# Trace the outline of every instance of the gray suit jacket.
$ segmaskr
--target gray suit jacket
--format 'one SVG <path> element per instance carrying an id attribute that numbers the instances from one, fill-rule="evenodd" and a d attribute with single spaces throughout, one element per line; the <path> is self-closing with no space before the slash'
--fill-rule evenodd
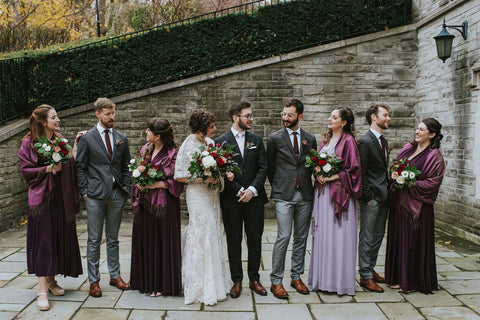
<path id="1" fill-rule="evenodd" d="M 362 183 L 362 196 L 359 201 L 368 202 L 374 198 L 381 201 L 385 201 L 388 197 L 387 182 L 387 177 L 388 175 L 387 168 L 389 160 L 389 156 L 388 152 L 386 160 L 383 159 L 382 154 L 382 149 L 374 133 L 369 130 L 359 141 L 358 149 L 359 149 L 361 163 Z M 386 147 L 388 151 L 388 142 L 386 141 Z"/>
<path id="2" fill-rule="evenodd" d="M 288 201 L 292 198 L 296 188 L 296 179 L 298 175 L 300 186 L 300 190 L 305 200 L 313 200 L 313 194 L 312 173 L 311 169 L 305 167 L 305 159 L 311 149 L 317 149 L 317 143 L 314 136 L 301 129 L 300 133 L 301 141 L 298 160 L 296 159 L 291 141 L 286 128 L 283 128 L 271 134 L 268 139 L 267 144 L 267 158 L 268 166 L 267 175 L 272 188 L 271 195 L 272 199 L 278 199 Z"/>
<path id="3" fill-rule="evenodd" d="M 122 189 L 129 195 L 131 194 L 131 174 L 129 171 L 128 164 L 130 160 L 129 146 L 127 137 L 122 133 L 113 128 L 113 139 L 112 144 L 114 144 L 112 159 L 111 161 L 101 136 L 96 127 L 94 127 L 78 140 L 77 155 L 77 163 L 76 174 L 78 187 L 82 196 L 86 195 L 89 197 L 97 199 L 110 199 L 113 188 L 113 177 Z"/>

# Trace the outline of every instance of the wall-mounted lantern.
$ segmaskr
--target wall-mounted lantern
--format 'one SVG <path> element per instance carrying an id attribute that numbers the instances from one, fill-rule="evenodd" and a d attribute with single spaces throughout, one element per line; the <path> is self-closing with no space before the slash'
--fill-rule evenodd
<path id="1" fill-rule="evenodd" d="M 444 18 L 443 27 L 440 33 L 436 36 L 434 38 L 436 42 L 437 52 L 438 57 L 445 63 L 445 60 L 451 56 L 452 45 L 453 39 L 455 36 L 451 34 L 447 31 L 447 28 L 453 28 L 461 33 L 463 37 L 466 41 L 467 37 L 468 22 L 465 20 L 462 25 L 446 25 Z"/>

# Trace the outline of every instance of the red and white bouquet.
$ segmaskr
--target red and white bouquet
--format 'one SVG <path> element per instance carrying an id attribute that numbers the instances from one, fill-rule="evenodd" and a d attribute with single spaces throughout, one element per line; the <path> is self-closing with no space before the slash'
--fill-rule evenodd
<path id="1" fill-rule="evenodd" d="M 389 176 L 392 182 L 397 189 L 408 188 L 416 185 L 416 181 L 417 177 L 422 173 L 417 169 L 415 165 L 411 166 L 405 164 L 405 159 L 397 160 L 394 158 L 389 167 Z"/>
<path id="2" fill-rule="evenodd" d="M 159 169 L 160 168 L 152 163 L 149 163 L 141 157 L 137 159 L 131 159 L 129 165 L 129 169 L 132 173 L 132 179 L 133 177 L 132 183 L 139 186 L 151 186 L 157 181 L 162 180 L 165 175 L 163 171 Z M 148 188 L 147 188 L 141 191 L 148 191 Z"/>
<path id="3" fill-rule="evenodd" d="M 56 136 L 52 141 L 48 140 L 45 136 L 40 136 L 42 137 L 37 138 L 36 142 L 34 146 L 37 150 L 35 151 L 47 159 L 46 164 L 56 165 L 60 163 L 64 163 L 68 161 L 72 156 L 72 147 L 68 143 L 67 139 Z M 54 172 L 51 173 L 55 174 Z"/>
<path id="4" fill-rule="evenodd" d="M 321 175 L 324 177 L 330 177 L 340 171 L 340 165 L 342 160 L 335 155 L 329 155 L 325 152 L 320 153 L 314 149 L 311 149 L 310 154 L 306 157 L 306 161 L 305 166 L 313 169 L 313 175 Z"/>
<path id="5" fill-rule="evenodd" d="M 217 179 L 225 176 L 227 172 L 237 173 L 241 173 L 241 171 L 237 164 L 232 159 L 233 150 L 234 146 L 232 145 L 221 144 L 217 143 L 216 145 L 210 144 L 207 146 L 200 146 L 200 151 L 193 153 L 188 170 L 191 176 L 188 180 L 193 181 L 198 178 L 206 179 L 210 177 Z M 214 185 L 209 185 L 212 189 L 216 189 L 220 186 L 218 183 Z"/>

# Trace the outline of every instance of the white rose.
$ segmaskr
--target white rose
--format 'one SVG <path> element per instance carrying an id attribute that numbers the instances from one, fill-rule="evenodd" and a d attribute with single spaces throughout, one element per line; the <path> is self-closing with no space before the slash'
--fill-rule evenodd
<path id="1" fill-rule="evenodd" d="M 408 178 L 409 176 L 409 172 L 407 171 L 402 171 L 401 176 L 405 178 Z"/>
<path id="2" fill-rule="evenodd" d="M 332 167 L 329 163 L 326 163 L 322 168 L 323 171 L 327 173 L 331 171 Z"/>
<path id="3" fill-rule="evenodd" d="M 157 172 L 157 170 L 153 168 L 150 168 L 148 171 L 147 175 L 152 178 L 154 178 L 156 176 Z"/>
<path id="4" fill-rule="evenodd" d="M 51 147 L 50 146 L 46 146 L 45 148 L 44 146 L 45 151 L 47 151 L 47 152 L 51 150 Z"/>
<path id="5" fill-rule="evenodd" d="M 412 180 L 415 179 L 415 173 L 414 172 L 410 172 L 409 174 L 409 178 Z"/>
<path id="6" fill-rule="evenodd" d="M 42 143 L 42 148 L 46 148 L 47 146 L 48 145 L 44 143 L 43 145 Z"/>
<path id="7" fill-rule="evenodd" d="M 209 156 L 209 152 L 206 150 L 204 150 L 201 155 L 204 156 Z"/>
<path id="8" fill-rule="evenodd" d="M 65 141 L 63 142 L 68 143 L 68 140 L 66 138 L 62 140 Z"/>
<path id="9" fill-rule="evenodd" d="M 209 168 L 216 165 L 216 163 L 215 159 L 211 156 L 207 156 L 203 158 L 202 159 L 202 163 L 205 168 Z"/>
<path id="10" fill-rule="evenodd" d="M 398 184 L 403 185 L 405 182 L 405 177 L 403 176 L 399 176 L 396 181 L 397 181 Z"/>
<path id="11" fill-rule="evenodd" d="M 323 152 L 321 154 L 320 152 L 320 157 L 325 159 L 326 157 L 327 159 L 327 153 Z"/>
<path id="12" fill-rule="evenodd" d="M 52 159 L 57 163 L 61 161 L 62 159 L 61 155 L 59 153 L 55 152 L 52 155 Z"/>
<path id="13" fill-rule="evenodd" d="M 131 159 L 130 162 L 130 164 L 133 164 L 131 165 L 135 164 L 136 160 L 135 159 Z"/>
<path id="14" fill-rule="evenodd" d="M 133 177 L 136 178 L 140 177 L 141 174 L 139 170 L 137 169 L 135 169 L 132 174 Z"/>

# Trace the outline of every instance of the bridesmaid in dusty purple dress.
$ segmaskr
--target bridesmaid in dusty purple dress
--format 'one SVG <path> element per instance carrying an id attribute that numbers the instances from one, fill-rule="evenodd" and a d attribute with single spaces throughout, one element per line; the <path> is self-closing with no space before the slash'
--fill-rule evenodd
<path id="1" fill-rule="evenodd" d="M 397 160 L 406 159 L 409 166 L 415 165 L 417 169 L 421 171 L 415 186 L 398 190 L 393 184 L 390 186 L 391 208 L 389 220 L 385 269 L 386 281 L 393 288 L 401 289 L 405 293 L 417 291 L 427 294 L 438 289 L 435 255 L 434 228 L 434 206 L 445 171 L 445 166 L 443 157 L 439 150 L 440 142 L 443 137 L 441 130 L 442 125 L 435 119 L 427 118 L 420 123 L 415 132 L 415 141 L 404 146 L 397 157 Z"/>
<path id="2" fill-rule="evenodd" d="M 308 281 L 311 290 L 318 290 L 330 292 L 335 292 L 340 295 L 355 295 L 355 273 L 357 245 L 357 212 L 355 199 L 361 197 L 361 176 L 360 159 L 354 135 L 354 116 L 351 110 L 345 107 L 340 107 L 333 110 L 328 120 L 328 126 L 329 130 L 320 146 L 320 152 L 325 152 L 330 155 L 334 154 L 342 160 L 339 172 L 330 177 L 316 176 L 315 191 L 312 219 L 312 251 Z"/>
<path id="3" fill-rule="evenodd" d="M 75 214 L 79 212 L 79 199 L 74 172 L 75 168 L 75 161 L 73 157 L 67 162 L 56 165 L 47 165 L 45 157 L 37 152 L 34 146 L 38 138 L 44 136 L 50 140 L 62 136 L 58 133 L 60 121 L 54 108 L 48 105 L 41 105 L 34 110 L 30 118 L 30 130 L 24 138 L 18 154 L 20 162 L 21 173 L 28 185 L 28 201 L 29 205 L 27 231 L 27 265 L 29 274 L 36 274 L 38 278 L 38 297 L 37 304 L 39 309 L 44 311 L 50 308 L 47 296 L 48 291 L 55 295 L 63 295 L 65 291 L 54 281 L 57 274 L 76 277 L 82 273 L 82 266 L 76 230 Z"/>
<path id="4" fill-rule="evenodd" d="M 148 121 L 146 132 L 147 143 L 141 148 L 140 155 L 148 163 L 152 163 L 165 173 L 165 180 L 157 181 L 151 186 L 145 187 L 134 185 L 132 192 L 132 204 L 134 215 L 134 221 L 132 237 L 132 251 L 130 284 L 132 289 L 137 289 L 141 292 L 148 293 L 153 297 L 163 295 L 180 295 L 182 290 L 181 269 L 181 241 L 180 208 L 179 197 L 183 189 L 183 184 L 173 180 L 175 164 L 178 150 L 174 140 L 173 129 L 171 125 L 167 120 L 160 118 L 155 118 Z M 146 192 L 142 192 L 146 188 L 150 189 Z"/>

